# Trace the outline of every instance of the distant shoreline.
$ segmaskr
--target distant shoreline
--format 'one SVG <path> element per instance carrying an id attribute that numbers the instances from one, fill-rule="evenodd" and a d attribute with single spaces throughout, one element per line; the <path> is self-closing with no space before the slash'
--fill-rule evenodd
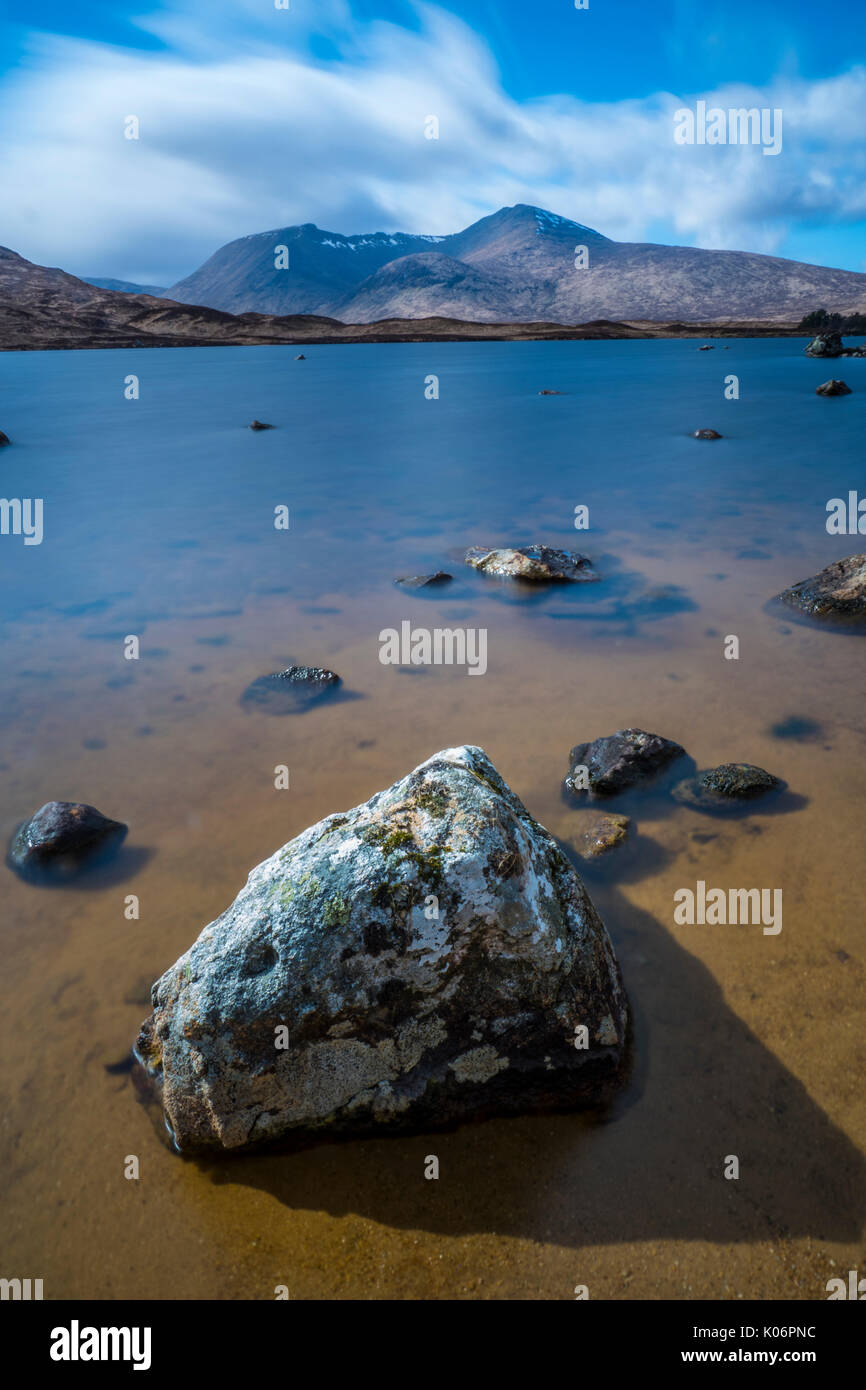
<path id="1" fill-rule="evenodd" d="M 0 351 L 94 350 L 109 348 L 248 346 L 298 346 L 373 343 L 654 340 L 661 339 L 712 340 L 756 337 L 809 339 L 813 335 L 793 322 L 758 320 L 705 323 L 597 320 L 577 325 L 540 322 L 486 323 L 444 318 L 382 320 L 368 324 L 342 324 L 338 320 L 299 315 L 282 319 L 276 316 L 252 314 L 238 316 L 172 303 L 178 318 L 177 331 L 150 330 L 142 324 L 136 332 L 127 326 L 107 322 L 80 329 L 71 315 L 59 324 L 28 325 L 29 332 L 16 325 L 22 341 L 15 341 L 16 332 L 6 335 L 0 321 Z M 160 305 L 161 328 L 172 314 L 167 301 L 129 296 L 138 305 Z"/>

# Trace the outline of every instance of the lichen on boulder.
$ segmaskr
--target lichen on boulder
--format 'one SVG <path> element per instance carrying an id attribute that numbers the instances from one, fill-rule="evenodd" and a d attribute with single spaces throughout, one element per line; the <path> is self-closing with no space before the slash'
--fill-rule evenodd
<path id="1" fill-rule="evenodd" d="M 554 839 L 536 822 L 478 747 L 443 750 L 363 805 L 319 821 L 254 869 L 237 899 L 154 985 L 152 1014 L 142 1027 L 136 1051 L 160 1093 L 167 1124 L 180 1151 L 214 1148 L 234 1150 L 293 1137 L 429 1128 L 490 1115 L 598 1104 L 607 1099 L 624 1072 L 628 1006 L 612 946 L 582 882 Z"/>

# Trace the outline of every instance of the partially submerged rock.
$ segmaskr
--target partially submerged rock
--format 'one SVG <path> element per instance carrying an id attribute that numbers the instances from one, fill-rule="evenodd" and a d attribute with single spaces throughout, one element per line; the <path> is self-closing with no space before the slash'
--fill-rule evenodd
<path id="1" fill-rule="evenodd" d="M 17 829 L 9 845 L 8 863 L 24 877 L 68 878 L 116 850 L 125 838 L 129 829 L 126 825 L 106 817 L 94 807 L 83 803 L 52 801 L 44 805 Z"/>
<path id="2" fill-rule="evenodd" d="M 814 336 L 805 349 L 806 356 L 832 358 L 843 356 L 850 357 L 857 357 L 866 356 L 866 348 L 862 347 L 844 348 L 841 335 L 838 331 L 831 331 Z"/>
<path id="3" fill-rule="evenodd" d="M 565 780 L 566 787 L 578 796 L 610 796 L 622 791 L 640 781 L 650 777 L 686 753 L 680 745 L 661 736 L 636 729 L 626 729 L 587 743 L 576 745 L 569 754 L 570 770 Z"/>
<path id="4" fill-rule="evenodd" d="M 0 431 L 0 447 L 6 446 L 11 444 L 11 441 L 7 435 L 2 431 Z"/>
<path id="5" fill-rule="evenodd" d="M 840 333 L 835 331 L 819 334 L 812 338 L 805 348 L 805 354 L 814 357 L 837 357 L 842 355 L 843 347 Z"/>
<path id="6" fill-rule="evenodd" d="M 466 553 L 464 562 L 489 575 L 519 579 L 533 582 L 596 581 L 600 578 L 591 568 L 591 561 L 583 555 L 538 544 L 516 548 L 501 548 L 471 547 Z"/>
<path id="7" fill-rule="evenodd" d="M 575 814 L 581 818 L 573 837 L 578 854 L 585 860 L 591 860 L 607 853 L 625 840 L 630 821 L 628 816 L 610 812 L 579 812 Z"/>
<path id="8" fill-rule="evenodd" d="M 826 618 L 866 618 L 866 554 L 856 554 L 833 563 L 814 576 L 790 586 L 777 596 L 778 600 L 815 617 Z"/>
<path id="9" fill-rule="evenodd" d="M 713 429 L 699 429 L 693 432 L 693 437 L 700 440 L 713 440 L 723 438 L 721 434 Z"/>
<path id="10" fill-rule="evenodd" d="M 332 671 L 325 668 L 294 665 L 281 671 L 257 678 L 247 688 L 242 698 L 242 703 L 262 707 L 270 712 L 287 713 L 308 708 L 336 691 L 342 683 L 340 677 Z"/>
<path id="11" fill-rule="evenodd" d="M 816 394 L 832 397 L 847 394 L 852 394 L 851 389 L 843 380 L 837 379 L 830 379 L 816 388 Z"/>
<path id="12" fill-rule="evenodd" d="M 432 574 L 409 576 L 398 578 L 393 582 L 398 586 L 409 589 L 416 589 L 424 587 L 435 587 L 450 582 L 454 577 L 450 574 L 442 571 L 438 571 Z"/>
<path id="13" fill-rule="evenodd" d="M 253 431 L 258 431 L 272 429 L 275 427 L 271 424 L 262 422 L 256 419 L 254 419 L 249 426 L 249 429 Z"/>
<path id="14" fill-rule="evenodd" d="M 739 809 L 742 804 L 784 789 L 784 782 L 762 768 L 745 763 L 729 763 L 711 769 L 700 771 L 694 777 L 677 784 L 670 792 L 676 801 L 700 810 L 723 811 Z"/>
<path id="15" fill-rule="evenodd" d="M 304 354 L 298 354 L 295 358 L 296 361 L 301 361 L 306 360 L 306 359 Z"/>
<path id="16" fill-rule="evenodd" d="M 544 396 L 556 396 L 564 394 L 564 393 L 558 390 L 550 389 L 541 389 L 537 394 Z"/>
<path id="17" fill-rule="evenodd" d="M 709 344 L 705 344 L 698 348 L 699 351 L 705 351 L 714 350 L 715 345 Z"/>
<path id="18" fill-rule="evenodd" d="M 236 900 L 154 985 L 152 1014 L 142 1027 L 136 1050 L 160 1090 L 166 1121 L 180 1150 L 237 1149 L 290 1136 L 353 1134 L 432 1127 L 492 1115 L 597 1103 L 606 1098 L 624 1070 L 627 1005 L 613 946 L 579 878 L 551 836 L 536 822 L 477 747 L 443 750 L 367 803 L 312 826 L 253 870 Z M 585 1027 L 587 1047 L 575 1045 Z"/>

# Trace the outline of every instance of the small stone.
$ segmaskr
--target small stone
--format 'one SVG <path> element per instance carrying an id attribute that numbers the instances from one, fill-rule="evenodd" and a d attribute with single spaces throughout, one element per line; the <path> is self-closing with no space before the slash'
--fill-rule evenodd
<path id="1" fill-rule="evenodd" d="M 281 671 L 257 678 L 244 692 L 242 703 L 260 706 L 273 713 L 288 713 L 307 708 L 335 690 L 343 683 L 337 674 L 325 668 L 312 668 L 305 666 L 294 665 Z"/>
<path id="2" fill-rule="evenodd" d="M 574 839 L 575 847 L 582 859 L 591 860 L 609 852 L 624 840 L 630 823 L 630 817 L 621 814 L 600 812 L 576 812 L 580 819 Z"/>
<path id="3" fill-rule="evenodd" d="M 295 358 L 296 361 L 301 361 L 306 360 L 306 359 L 304 354 L 298 354 Z"/>
<path id="4" fill-rule="evenodd" d="M 760 767 L 744 763 L 729 763 L 711 769 L 699 771 L 694 778 L 684 780 L 672 788 L 671 794 L 677 802 L 700 810 L 721 811 L 737 809 L 738 804 L 764 796 L 771 791 L 781 791 L 785 785 L 781 780 Z"/>
<path id="5" fill-rule="evenodd" d="M 249 426 L 249 429 L 253 431 L 257 431 L 273 429 L 273 425 L 254 419 Z"/>
<path id="6" fill-rule="evenodd" d="M 539 395 L 544 396 L 558 396 L 564 394 L 562 391 L 550 389 L 543 389 L 538 392 Z"/>
<path id="7" fill-rule="evenodd" d="M 591 562 L 586 556 L 538 544 L 517 548 L 490 549 L 483 547 L 473 547 L 466 551 L 465 562 L 480 571 L 492 576 L 514 578 L 534 582 L 577 582 L 596 581 L 600 578 L 591 568 Z"/>
<path id="8" fill-rule="evenodd" d="M 851 388 L 843 381 L 839 379 L 830 379 L 816 388 L 816 394 L 829 397 L 851 394 Z"/>
<path id="9" fill-rule="evenodd" d="M 428 575 L 417 575 L 398 578 L 393 582 L 398 586 L 408 589 L 415 589 L 443 585 L 454 578 L 451 574 L 441 571 Z"/>
<path id="10" fill-rule="evenodd" d="M 814 576 L 790 586 L 777 596 L 778 600 L 790 606 L 795 607 L 814 617 L 825 618 L 866 617 L 866 554 L 856 554 L 832 563 Z"/>
<path id="11" fill-rule="evenodd" d="M 0 447 L 6 446 L 11 444 L 11 441 L 7 435 L 2 431 L 0 431 Z"/>
<path id="12" fill-rule="evenodd" d="M 576 745 L 570 752 L 570 771 L 565 780 L 566 787 L 576 795 L 605 796 L 616 794 L 637 782 L 653 775 L 678 758 L 685 755 L 685 751 L 680 745 L 661 736 L 636 729 L 626 729 L 587 743 Z M 580 786 L 583 767 L 587 770 L 588 788 Z"/>
<path id="13" fill-rule="evenodd" d="M 700 429 L 693 432 L 693 437 L 700 440 L 713 440 L 723 438 L 721 434 L 713 429 Z"/>
<path id="14" fill-rule="evenodd" d="M 127 835 L 128 827 L 124 824 L 110 819 L 88 804 L 53 801 L 44 805 L 14 833 L 9 848 L 8 863 L 23 876 L 67 878 L 117 849 Z"/>
<path id="15" fill-rule="evenodd" d="M 698 348 L 699 351 L 703 351 L 714 350 L 714 345 L 706 344 Z"/>

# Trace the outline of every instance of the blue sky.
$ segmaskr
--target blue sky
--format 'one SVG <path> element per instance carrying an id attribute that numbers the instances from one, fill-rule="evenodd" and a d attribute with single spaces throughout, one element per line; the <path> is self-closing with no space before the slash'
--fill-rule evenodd
<path id="1" fill-rule="evenodd" d="M 5 196 L 0 241 L 32 259 L 74 271 L 171 284 L 232 237 L 305 220 L 345 233 L 375 229 L 450 232 L 506 203 L 531 202 L 596 227 L 618 239 L 743 248 L 866 271 L 866 2 L 857 0 L 592 0 L 583 12 L 569 0 L 470 0 L 432 5 L 402 0 L 290 0 L 289 11 L 276 11 L 273 0 L 140 0 L 139 4 L 6 0 L 0 42 L 0 176 Z M 785 142 L 777 159 L 754 148 L 677 148 L 671 137 L 673 111 L 702 99 L 712 104 L 781 108 Z M 133 112 L 141 118 L 140 140 L 123 140 L 123 120 Z M 424 141 L 424 120 L 431 113 L 440 117 L 440 139 Z"/>

